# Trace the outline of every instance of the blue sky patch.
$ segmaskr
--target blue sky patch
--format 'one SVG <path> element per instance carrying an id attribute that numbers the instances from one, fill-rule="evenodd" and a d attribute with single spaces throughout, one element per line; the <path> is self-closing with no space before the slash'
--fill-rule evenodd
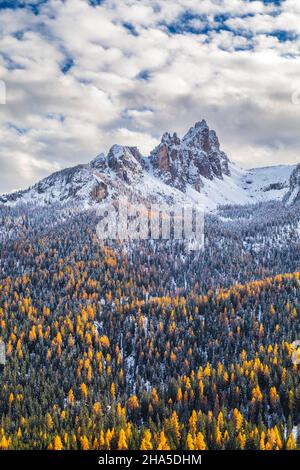
<path id="1" fill-rule="evenodd" d="M 63 74 L 67 74 L 69 71 L 74 65 L 75 64 L 73 59 L 71 57 L 67 57 L 63 63 L 61 65 L 61 67 L 60 67 Z"/>
<path id="2" fill-rule="evenodd" d="M 90 5 L 95 7 L 101 5 L 103 3 L 104 3 L 105 0 L 88 0 L 88 2 Z"/>
<path id="3" fill-rule="evenodd" d="M 10 57 L 6 54 L 4 53 L 0 53 L 0 57 L 2 57 L 5 63 L 6 68 L 9 70 L 23 70 L 24 68 L 25 67 L 16 62 Z"/>
<path id="4" fill-rule="evenodd" d="M 278 38 L 277 39 L 281 42 L 294 41 L 298 39 L 299 37 L 298 35 L 290 31 L 282 30 L 276 30 L 269 34 L 269 36 L 273 36 Z"/>
<path id="5" fill-rule="evenodd" d="M 38 16 L 40 7 L 44 4 L 49 0 L 38 0 L 34 2 L 29 2 L 22 0 L 0 0 L 0 9 L 16 9 L 21 8 L 31 10 L 36 16 L 37 14 Z"/>
<path id="6" fill-rule="evenodd" d="M 178 17 L 176 21 L 172 23 L 167 24 L 163 22 L 163 26 L 167 29 L 170 34 L 183 34 L 187 33 L 192 34 L 207 34 L 213 32 L 229 31 L 237 35 L 241 35 L 241 32 L 229 27 L 226 21 L 232 17 L 229 15 L 223 14 L 214 16 L 213 20 L 206 15 L 197 15 L 191 12 L 187 11 Z M 245 30 L 242 35 L 246 37 L 252 37 L 251 33 Z M 241 18 L 244 18 L 254 16 L 251 14 L 238 16 Z"/>
<path id="7" fill-rule="evenodd" d="M 55 120 L 60 122 L 64 122 L 65 118 L 65 116 L 59 113 L 49 112 L 51 113 L 47 113 L 46 117 L 51 120 Z"/>
<path id="8" fill-rule="evenodd" d="M 150 79 L 151 75 L 149 71 L 148 70 L 144 70 L 142 71 L 137 75 L 137 79 L 139 80 L 148 81 Z"/>
<path id="9" fill-rule="evenodd" d="M 135 27 L 130 23 L 127 22 L 123 23 L 123 27 L 131 33 L 132 35 L 137 36 L 138 36 L 138 34 L 136 30 L 135 31 Z"/>
<path id="10" fill-rule="evenodd" d="M 27 134 L 25 133 L 29 130 L 25 128 L 23 128 L 18 126 L 13 123 L 10 123 L 10 121 L 7 125 L 8 128 L 14 130 L 17 134 L 21 136 L 22 135 Z"/>

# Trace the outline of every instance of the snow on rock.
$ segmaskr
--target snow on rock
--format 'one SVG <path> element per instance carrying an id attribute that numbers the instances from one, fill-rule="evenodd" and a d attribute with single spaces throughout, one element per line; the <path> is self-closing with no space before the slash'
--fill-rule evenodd
<path id="1" fill-rule="evenodd" d="M 0 196 L 0 204 L 11 206 L 23 204 L 49 205 L 56 203 L 67 205 L 71 203 L 84 210 L 97 204 L 124 196 L 137 203 L 165 203 L 171 205 L 191 203 L 200 204 L 208 210 L 214 210 L 221 204 L 244 204 L 275 199 L 281 200 L 288 191 L 290 176 L 292 185 L 287 197 L 289 202 L 295 200 L 298 196 L 300 189 L 300 169 L 295 173 L 295 166 L 278 166 L 243 170 L 234 165 L 220 148 L 220 144 L 215 131 L 209 129 L 206 121 L 202 120 L 189 129 L 185 136 L 181 139 L 175 134 L 165 133 L 162 137 L 160 144 L 151 152 L 149 157 L 142 157 L 137 147 L 113 145 L 107 155 L 99 154 L 89 164 L 81 165 L 59 171 L 42 180 L 26 190 Z"/>
<path id="2" fill-rule="evenodd" d="M 289 183 L 290 177 L 296 165 L 279 165 L 268 167 L 256 168 L 246 171 L 241 182 L 242 189 L 246 191 L 250 198 L 256 202 L 274 200 L 281 200 L 287 192 L 289 188 Z"/>
<path id="3" fill-rule="evenodd" d="M 289 185 L 289 190 L 285 196 L 284 198 L 284 202 L 288 205 L 295 204 L 293 203 L 299 202 L 300 198 L 300 165 L 297 165 L 293 170 L 290 176 Z"/>
<path id="4" fill-rule="evenodd" d="M 222 180 L 224 175 L 230 175 L 229 165 L 228 167 L 229 160 L 226 154 L 220 150 L 220 144 L 215 132 L 216 131 L 210 130 L 205 120 L 195 124 L 181 140 L 175 132 L 172 136 L 169 132 L 163 134 L 160 144 L 151 152 L 149 165 L 153 170 L 153 174 L 161 179 L 167 184 L 177 188 L 184 192 L 189 184 L 200 193 L 205 179 L 212 180 L 216 178 Z"/>

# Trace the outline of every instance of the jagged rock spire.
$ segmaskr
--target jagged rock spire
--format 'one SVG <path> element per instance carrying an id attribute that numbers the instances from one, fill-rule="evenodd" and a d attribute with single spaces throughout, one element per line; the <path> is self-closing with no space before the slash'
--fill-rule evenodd
<path id="1" fill-rule="evenodd" d="M 229 160 L 226 154 L 220 150 L 220 146 L 218 138 L 214 130 L 210 130 L 205 120 L 197 122 L 190 129 L 181 141 L 175 132 L 172 136 L 167 132 L 163 134 L 160 144 L 151 152 L 151 161 L 155 174 L 163 179 L 166 183 L 174 186 L 181 190 L 185 190 L 186 184 L 192 184 L 196 190 L 200 191 L 203 177 L 211 180 L 215 178 L 223 179 L 223 175 L 229 175 L 230 171 L 228 166 Z"/>

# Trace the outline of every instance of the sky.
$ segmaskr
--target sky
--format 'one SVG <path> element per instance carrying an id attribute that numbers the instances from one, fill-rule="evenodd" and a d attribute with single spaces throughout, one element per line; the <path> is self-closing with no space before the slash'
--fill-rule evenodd
<path id="1" fill-rule="evenodd" d="M 300 162 L 300 0 L 102 0 L 42 0 L 20 1 L 0 1 L 0 194 L 27 187 L 54 171 L 88 161 L 101 152 L 107 152 L 113 144 L 136 145 L 145 156 L 156 146 L 165 131 L 176 132 L 181 136 L 198 120 L 206 119 L 210 127 L 216 130 L 223 150 L 240 166 L 248 167 Z"/>

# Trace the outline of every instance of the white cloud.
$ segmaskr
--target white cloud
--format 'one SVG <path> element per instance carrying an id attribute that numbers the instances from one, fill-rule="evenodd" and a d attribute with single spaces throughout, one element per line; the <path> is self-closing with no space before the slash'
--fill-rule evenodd
<path id="1" fill-rule="evenodd" d="M 84 0 L 50 0 L 40 8 L 40 15 L 34 15 L 29 9 L 1 10 L 0 59 L 0 79 L 5 81 L 7 89 L 7 105 L 1 105 L 0 126 L 1 149 L 0 193 L 19 187 L 25 187 L 56 169 L 90 160 L 95 154 L 108 150 L 113 143 L 136 145 L 146 154 L 156 145 L 160 134 L 167 130 L 182 134 L 196 121 L 204 117 L 217 131 L 224 148 L 234 160 L 245 166 L 262 165 L 298 161 L 300 108 L 292 104 L 292 95 L 300 86 L 299 75 L 300 69 L 299 40 L 281 41 L 273 33 L 277 30 L 299 33 L 300 8 L 298 1 L 286 0 L 280 7 L 260 1 L 249 2 L 244 0 L 205 0 L 198 2 L 191 0 L 128 0 L 120 1 L 108 0 L 96 7 L 92 7 Z M 227 15 L 223 28 L 219 28 L 215 15 Z M 180 34 L 171 34 L 168 29 L 169 24 L 178 25 Z M 62 71 L 62 65 L 70 60 L 71 66 L 66 75 Z M 199 34 L 193 34 L 189 27 L 199 29 Z"/>

